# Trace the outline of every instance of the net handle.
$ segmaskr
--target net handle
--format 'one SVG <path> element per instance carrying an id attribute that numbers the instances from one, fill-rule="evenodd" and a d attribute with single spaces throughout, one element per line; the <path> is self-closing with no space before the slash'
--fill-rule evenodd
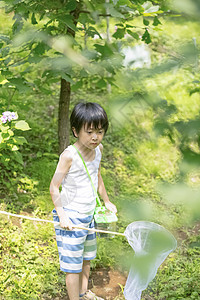
<path id="1" fill-rule="evenodd" d="M 17 217 L 23 219 L 28 219 L 28 220 L 41 222 L 52 223 L 56 225 L 59 225 L 59 222 L 57 222 L 45 219 L 35 218 L 22 215 L 15 214 L 6 212 L 7 211 L 0 211 L 0 214 L 4 214 L 10 216 Z M 79 229 L 101 233 L 111 234 L 123 236 L 125 237 L 125 234 L 123 233 L 108 231 L 98 229 L 94 229 L 82 227 L 77 225 L 74 225 L 73 228 Z"/>

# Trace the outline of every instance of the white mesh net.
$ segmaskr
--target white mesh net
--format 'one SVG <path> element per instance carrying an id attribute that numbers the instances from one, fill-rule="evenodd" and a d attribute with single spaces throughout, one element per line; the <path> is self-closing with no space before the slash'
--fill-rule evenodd
<path id="1" fill-rule="evenodd" d="M 166 258 L 170 252 L 176 249 L 177 244 L 176 240 L 172 234 L 160 225 L 150 222 L 144 221 L 132 222 L 134 223 L 129 224 L 125 231 L 125 235 L 129 243 L 135 252 L 131 261 L 131 266 L 129 274 L 126 283 L 124 291 L 124 295 L 127 300 L 140 300 L 141 298 L 142 291 L 146 289 L 149 283 L 155 276 L 158 268 L 161 264 Z"/>

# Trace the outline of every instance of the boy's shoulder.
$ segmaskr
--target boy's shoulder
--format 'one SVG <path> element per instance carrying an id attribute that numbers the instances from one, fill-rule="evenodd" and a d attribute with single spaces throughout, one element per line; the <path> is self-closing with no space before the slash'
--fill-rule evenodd
<path id="1" fill-rule="evenodd" d="M 101 144 L 99 144 L 99 148 L 102 154 L 103 150 L 103 145 Z"/>
<path id="2" fill-rule="evenodd" d="M 69 161 L 69 162 L 72 161 L 73 157 L 73 155 L 71 151 L 67 149 L 66 149 L 60 154 L 60 158 L 64 160 Z"/>

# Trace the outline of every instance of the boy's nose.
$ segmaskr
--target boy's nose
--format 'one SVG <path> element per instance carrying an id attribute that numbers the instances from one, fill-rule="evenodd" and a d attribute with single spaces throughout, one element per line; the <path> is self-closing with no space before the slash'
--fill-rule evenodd
<path id="1" fill-rule="evenodd" d="M 97 135 L 98 134 L 94 133 L 92 138 L 94 139 L 92 140 L 96 140 L 97 139 Z"/>

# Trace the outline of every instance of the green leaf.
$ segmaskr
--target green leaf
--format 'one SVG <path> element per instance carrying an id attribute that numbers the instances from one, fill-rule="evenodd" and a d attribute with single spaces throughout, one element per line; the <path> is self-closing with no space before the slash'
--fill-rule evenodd
<path id="1" fill-rule="evenodd" d="M 1 73 L 1 74 L 5 76 L 9 76 L 13 74 L 12 72 L 7 69 L 6 70 L 2 70 Z"/>
<path id="2" fill-rule="evenodd" d="M 200 93 L 200 87 L 199 87 L 192 89 L 190 92 L 190 96 L 195 93 Z"/>
<path id="3" fill-rule="evenodd" d="M 75 10 L 77 5 L 77 1 L 75 0 L 70 0 L 70 2 L 69 0 L 65 6 L 65 9 L 70 11 Z"/>
<path id="4" fill-rule="evenodd" d="M 30 88 L 27 84 L 24 78 L 22 77 L 20 78 L 13 78 L 9 79 L 9 82 L 13 84 L 17 89 L 19 92 L 23 92 L 31 90 L 30 89 Z"/>
<path id="5" fill-rule="evenodd" d="M 96 47 L 97 52 L 101 53 L 103 59 L 104 58 L 109 57 L 113 55 L 113 52 L 110 46 L 106 43 L 105 44 L 105 45 L 94 44 L 95 49 Z"/>
<path id="6" fill-rule="evenodd" d="M 149 25 L 149 21 L 147 19 L 143 18 L 143 23 L 146 27 L 147 26 Z"/>
<path id="7" fill-rule="evenodd" d="M 147 14 L 151 13 L 154 13 L 159 11 L 159 6 L 152 6 L 152 7 L 148 9 L 143 13 L 149 13 Z"/>
<path id="8" fill-rule="evenodd" d="M 127 30 L 127 33 L 131 35 L 131 36 L 137 40 L 139 40 L 139 35 L 137 33 L 130 31 L 132 30 Z"/>
<path id="9" fill-rule="evenodd" d="M 100 79 L 96 84 L 97 87 L 102 88 L 106 87 L 107 85 L 106 81 L 104 79 Z"/>
<path id="10" fill-rule="evenodd" d="M 18 151 L 20 149 L 15 145 L 11 145 L 11 150 L 14 151 Z"/>
<path id="11" fill-rule="evenodd" d="M 8 132 L 10 136 L 13 136 L 14 134 L 12 130 L 10 129 L 9 128 Z"/>
<path id="12" fill-rule="evenodd" d="M 15 21 L 12 27 L 12 30 L 15 35 L 17 33 L 22 29 L 23 25 L 23 21 L 22 17 L 18 14 L 15 14 L 15 16 L 13 18 Z"/>
<path id="13" fill-rule="evenodd" d="M 113 35 L 114 38 L 118 39 L 122 39 L 124 37 L 125 33 L 125 29 L 123 28 L 118 28 L 117 30 Z"/>
<path id="14" fill-rule="evenodd" d="M 11 158 L 7 156 L 9 155 L 4 154 L 6 155 L 2 155 L 1 153 L 0 157 L 0 161 L 1 161 L 3 165 L 8 166 L 10 159 Z"/>
<path id="15" fill-rule="evenodd" d="M 39 56 L 35 54 L 36 55 L 31 54 L 28 59 L 27 61 L 31 64 L 36 64 L 40 62 L 43 58 L 42 56 Z"/>
<path id="16" fill-rule="evenodd" d="M 133 28 L 134 26 L 127 24 L 126 23 L 126 28 Z"/>
<path id="17" fill-rule="evenodd" d="M 62 78 L 66 80 L 66 81 L 71 83 L 72 85 L 74 82 L 71 77 L 67 74 L 65 73 L 61 73 Z"/>
<path id="18" fill-rule="evenodd" d="M 113 4 L 111 3 L 107 3 L 106 2 L 105 7 L 108 11 L 110 15 L 111 13 L 111 16 L 116 18 L 120 18 L 124 19 L 125 18 L 123 14 L 122 14 L 114 8 Z"/>
<path id="19" fill-rule="evenodd" d="M 39 42 L 41 43 L 38 43 L 36 47 L 34 48 L 33 52 L 37 54 L 37 55 L 41 55 L 45 53 L 46 47 L 46 46 L 43 42 Z"/>
<path id="20" fill-rule="evenodd" d="M 1 132 L 7 132 L 9 130 L 9 126 L 3 125 L 3 123 L 0 127 Z"/>
<path id="21" fill-rule="evenodd" d="M 110 61 L 109 64 L 107 61 L 103 67 L 110 73 L 114 75 L 115 73 L 116 75 L 115 69 Z"/>
<path id="22" fill-rule="evenodd" d="M 27 141 L 24 137 L 20 136 L 15 136 L 14 138 L 13 136 L 13 140 L 16 144 L 23 145 L 25 143 L 27 143 Z"/>
<path id="23" fill-rule="evenodd" d="M 38 23 L 35 17 L 35 13 L 32 13 L 31 20 L 31 22 L 33 25 L 38 24 Z"/>
<path id="24" fill-rule="evenodd" d="M 115 79 L 112 77 L 107 77 L 106 79 L 108 83 L 110 83 L 112 85 L 117 87 L 115 84 Z"/>
<path id="25" fill-rule="evenodd" d="M 115 25 L 115 26 L 120 27 L 124 27 L 124 24 L 122 23 L 118 23 L 116 24 Z"/>
<path id="26" fill-rule="evenodd" d="M 86 14 L 80 14 L 78 19 L 79 23 L 84 24 L 89 24 L 90 23 L 91 24 L 95 24 L 95 21 L 92 19 Z"/>
<path id="27" fill-rule="evenodd" d="M 94 27 L 90 26 L 87 30 L 86 32 L 88 36 L 92 37 L 92 38 L 96 35 L 98 35 L 100 39 L 102 39 L 101 35 L 99 33 Z"/>
<path id="28" fill-rule="evenodd" d="M 79 74 L 80 78 L 87 77 L 88 77 L 88 74 L 85 69 L 82 69 Z"/>
<path id="29" fill-rule="evenodd" d="M 4 35 L 0 35 L 0 40 L 1 40 L 7 44 L 10 42 L 10 38 L 8 36 Z"/>
<path id="30" fill-rule="evenodd" d="M 142 37 L 142 41 L 143 41 L 147 44 L 151 43 L 151 38 L 149 33 L 147 29 L 146 28 L 145 32 Z"/>
<path id="31" fill-rule="evenodd" d="M 162 24 L 159 20 L 157 16 L 154 17 L 153 26 L 159 26 L 157 25 Z"/>
<path id="32" fill-rule="evenodd" d="M 73 22 L 72 16 L 68 14 L 61 16 L 56 16 L 56 19 L 62 24 L 64 23 L 68 27 L 74 31 L 76 31 L 76 27 L 74 23 Z"/>
<path id="33" fill-rule="evenodd" d="M 41 91 L 45 94 L 48 95 L 52 94 L 52 90 L 50 88 L 49 90 L 43 87 L 44 86 L 40 86 L 38 87 L 40 91 Z"/>
<path id="34" fill-rule="evenodd" d="M 17 151 L 14 151 L 12 154 L 12 158 L 13 156 L 14 160 L 23 165 L 23 161 L 21 153 Z"/>
<path id="35" fill-rule="evenodd" d="M 71 90 L 74 91 L 76 91 L 83 86 L 83 84 L 82 80 L 81 80 L 77 82 L 71 86 Z"/>
<path id="36" fill-rule="evenodd" d="M 16 121 L 15 128 L 23 131 L 31 130 L 29 129 L 31 129 L 26 121 L 22 120 L 17 122 Z"/>
<path id="37" fill-rule="evenodd" d="M 10 135 L 7 131 L 6 133 L 2 133 L 1 135 L 3 139 L 7 139 L 7 141 L 10 137 Z"/>
<path id="38" fill-rule="evenodd" d="M 145 2 L 142 6 L 144 9 L 144 14 L 153 13 L 157 12 L 159 10 L 159 6 L 158 5 L 156 6 L 152 6 L 152 2 L 149 1 Z"/>

